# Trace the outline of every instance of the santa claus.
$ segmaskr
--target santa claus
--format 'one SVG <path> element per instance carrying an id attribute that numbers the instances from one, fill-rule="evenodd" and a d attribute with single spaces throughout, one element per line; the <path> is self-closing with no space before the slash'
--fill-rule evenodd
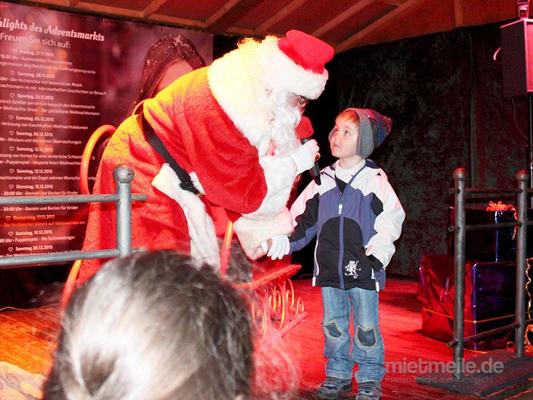
<path id="1" fill-rule="evenodd" d="M 113 169 L 121 163 L 134 169 L 133 192 L 148 195 L 147 202 L 134 203 L 132 214 L 132 245 L 137 248 L 156 249 L 171 248 L 186 252 L 215 266 L 219 264 L 219 252 L 212 216 L 212 206 L 223 208 L 234 223 L 234 230 L 247 256 L 254 260 L 264 254 L 260 244 L 266 239 L 293 231 L 292 221 L 286 205 L 296 175 L 312 167 L 318 150 L 317 142 L 311 140 L 302 145 L 295 132 L 307 101 L 318 97 L 324 89 L 328 76 L 325 65 L 333 56 L 333 49 L 323 41 L 299 31 L 291 30 L 283 38 L 267 37 L 261 41 L 247 39 L 235 50 L 216 60 L 210 66 L 196 70 L 178 79 L 151 99 L 145 101 L 141 112 L 125 120 L 113 135 L 102 157 L 93 193 L 114 193 Z M 113 203 L 92 204 L 88 221 L 84 250 L 110 248 L 115 238 L 115 213 Z M 80 279 L 86 279 L 98 269 L 98 262 L 85 262 L 80 272 Z"/>

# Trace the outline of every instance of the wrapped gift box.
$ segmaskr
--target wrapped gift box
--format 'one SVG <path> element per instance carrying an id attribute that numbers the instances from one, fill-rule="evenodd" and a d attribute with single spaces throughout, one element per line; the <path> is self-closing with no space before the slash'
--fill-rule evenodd
<path id="1" fill-rule="evenodd" d="M 511 227 L 499 228 L 467 231 L 465 243 L 465 256 L 467 260 L 484 261 L 510 261 L 515 259 L 515 250 L 516 242 L 514 233 L 515 229 Z M 476 225 L 507 222 L 514 222 L 515 219 L 513 211 L 488 211 L 481 209 L 471 209 L 467 208 L 465 211 L 465 221 L 467 225 Z M 454 238 L 454 233 L 450 232 L 448 238 L 448 244 L 449 254 L 453 254 Z M 449 207 L 449 226 L 454 225 L 454 207 Z M 533 230 L 528 229 L 528 234 L 533 235 Z M 528 240 L 528 249 L 530 244 L 533 240 Z"/>
<path id="2" fill-rule="evenodd" d="M 514 319 L 515 301 L 515 282 L 516 270 L 513 262 L 479 262 L 467 261 L 465 265 L 465 276 L 464 337 L 470 336 L 512 323 Z M 419 299 L 422 304 L 422 331 L 424 335 L 444 341 L 451 341 L 453 336 L 454 296 L 454 266 L 453 255 L 424 255 L 420 263 L 419 270 Z M 513 330 L 464 344 L 466 348 L 481 350 L 504 348 L 509 340 L 513 340 Z"/>

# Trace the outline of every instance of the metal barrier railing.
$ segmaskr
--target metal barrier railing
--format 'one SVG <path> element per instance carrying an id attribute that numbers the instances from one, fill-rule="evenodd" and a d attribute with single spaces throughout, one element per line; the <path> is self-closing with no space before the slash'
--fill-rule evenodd
<path id="1" fill-rule="evenodd" d="M 135 174 L 130 168 L 124 165 L 118 165 L 113 172 L 116 185 L 116 194 L 102 195 L 74 195 L 49 197 L 35 196 L 0 197 L 0 205 L 34 205 L 68 203 L 116 202 L 116 237 L 117 247 L 113 249 L 108 249 L 93 251 L 71 251 L 4 257 L 0 257 L 0 269 L 22 268 L 40 263 L 74 261 L 79 259 L 100 258 L 107 258 L 127 255 L 132 253 L 131 234 L 131 207 L 132 201 L 146 201 L 147 195 L 131 194 L 131 183 Z"/>
<path id="2" fill-rule="evenodd" d="M 527 199 L 529 194 L 533 193 L 532 189 L 527 188 L 529 176 L 524 170 L 518 171 L 516 175 L 519 187 L 515 190 L 481 189 L 466 188 L 465 181 L 465 168 L 456 168 L 453 174 L 455 188 L 451 190 L 455 194 L 454 249 L 455 291 L 454 304 L 454 320 L 453 339 L 449 344 L 454 350 L 453 358 L 454 370 L 454 378 L 461 379 L 464 373 L 464 342 L 482 338 L 506 331 L 515 330 L 515 357 L 524 358 L 524 342 L 526 325 L 533 322 L 533 319 L 525 320 L 525 291 L 526 269 L 527 225 L 533 225 L 533 221 L 527 221 Z M 464 306 L 465 284 L 465 242 L 467 230 L 491 229 L 504 227 L 517 227 L 516 252 L 516 282 L 515 319 L 514 323 L 464 338 Z M 465 212 L 465 203 L 467 195 L 471 198 L 482 194 L 483 198 L 498 197 L 505 195 L 516 195 L 517 213 L 517 221 L 509 222 L 475 225 L 466 225 Z"/>
<path id="3" fill-rule="evenodd" d="M 131 194 L 131 183 L 134 176 L 133 171 L 126 166 L 122 165 L 115 168 L 114 175 L 116 186 L 116 194 L 98 195 L 79 195 L 48 197 L 35 196 L 15 197 L 0 197 L 0 205 L 30 205 L 69 203 L 113 202 L 117 204 L 116 211 L 116 236 L 117 248 L 92 251 L 71 251 L 7 257 L 0 257 L 0 269 L 31 267 L 39 263 L 72 261 L 84 259 L 99 258 L 109 258 L 128 255 L 139 249 L 132 249 L 131 238 L 131 207 L 132 201 L 146 201 L 147 195 Z M 295 295 L 293 286 L 289 278 L 300 268 L 291 264 L 255 281 L 234 285 L 242 289 L 248 289 L 254 291 L 257 295 L 257 303 L 252 303 L 251 310 L 253 320 L 261 334 L 261 341 L 273 343 L 286 332 L 304 319 L 306 315 L 302 299 Z M 74 288 L 78 269 L 73 267 L 66 283 L 61 302 L 61 308 L 64 309 Z"/>

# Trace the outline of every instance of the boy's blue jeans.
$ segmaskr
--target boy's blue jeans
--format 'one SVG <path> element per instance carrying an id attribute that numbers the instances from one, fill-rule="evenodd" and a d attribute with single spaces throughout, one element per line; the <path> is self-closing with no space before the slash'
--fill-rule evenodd
<path id="1" fill-rule="evenodd" d="M 325 338 L 326 376 L 346 380 L 351 380 L 354 364 L 358 363 L 358 369 L 355 380 L 359 383 L 370 381 L 380 382 L 385 374 L 384 357 L 384 345 L 382 335 L 379 326 L 379 317 L 378 313 L 379 295 L 377 291 L 357 288 L 345 290 L 328 287 L 322 287 L 323 313 L 323 320 L 322 324 Z M 354 337 L 351 338 L 349 329 L 350 323 L 350 314 L 354 319 Z M 349 347 L 352 340 L 352 348 Z"/>

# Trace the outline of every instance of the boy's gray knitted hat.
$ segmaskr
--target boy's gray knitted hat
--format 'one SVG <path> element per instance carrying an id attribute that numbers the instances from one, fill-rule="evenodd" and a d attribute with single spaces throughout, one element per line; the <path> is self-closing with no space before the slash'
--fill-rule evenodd
<path id="1" fill-rule="evenodd" d="M 359 137 L 357 154 L 363 158 L 367 158 L 385 139 L 391 130 L 392 122 L 390 118 L 381 114 L 375 110 L 359 108 L 347 108 L 357 114 L 359 118 Z"/>

